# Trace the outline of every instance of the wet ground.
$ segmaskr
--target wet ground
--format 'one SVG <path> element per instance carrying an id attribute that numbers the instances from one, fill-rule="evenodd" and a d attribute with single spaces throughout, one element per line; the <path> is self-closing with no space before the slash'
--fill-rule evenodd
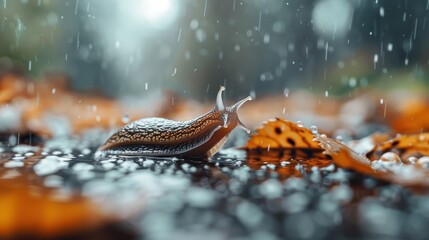
<path id="1" fill-rule="evenodd" d="M 429 230 L 425 225 L 429 220 L 429 196 L 424 193 L 375 180 L 346 170 L 338 169 L 328 161 L 321 163 L 310 163 L 298 158 L 290 159 L 286 153 L 266 160 L 247 156 L 245 152 L 232 146 L 242 145 L 246 138 L 240 134 L 233 136 L 226 149 L 208 160 L 192 160 L 173 158 L 162 159 L 113 156 L 94 161 L 93 154 L 102 138 L 97 132 L 78 139 L 56 139 L 45 141 L 29 136 L 3 136 L 0 157 L 0 227 L 0 237 L 61 237 L 89 239 L 116 239 L 122 237 L 152 239 L 358 239 L 423 239 L 427 237 Z"/>

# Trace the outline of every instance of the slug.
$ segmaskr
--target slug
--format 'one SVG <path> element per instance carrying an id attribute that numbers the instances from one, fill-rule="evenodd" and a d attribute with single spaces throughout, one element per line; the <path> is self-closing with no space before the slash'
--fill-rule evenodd
<path id="1" fill-rule="evenodd" d="M 162 118 L 145 118 L 132 122 L 120 129 L 109 138 L 98 150 L 96 156 L 115 155 L 164 157 L 175 156 L 197 158 L 211 157 L 223 146 L 232 130 L 238 126 L 250 132 L 243 124 L 238 117 L 237 110 L 246 102 L 253 99 L 249 96 L 236 103 L 230 107 L 225 107 L 223 101 L 222 94 L 226 87 L 221 86 L 217 94 L 216 105 L 214 109 L 201 116 L 189 121 L 175 121 Z"/>

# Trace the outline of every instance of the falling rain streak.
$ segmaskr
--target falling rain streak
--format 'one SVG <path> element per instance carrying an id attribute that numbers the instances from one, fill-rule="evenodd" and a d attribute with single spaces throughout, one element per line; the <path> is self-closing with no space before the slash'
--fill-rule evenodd
<path id="1" fill-rule="evenodd" d="M 76 0 L 75 9 L 74 15 L 75 14 L 76 16 L 78 12 L 79 0 Z"/>
<path id="2" fill-rule="evenodd" d="M 80 32 L 77 33 L 76 42 L 76 49 L 79 49 L 80 45 Z"/>
<path id="3" fill-rule="evenodd" d="M 417 29 L 418 24 L 418 20 L 416 17 L 415 22 L 413 36 L 414 41 L 416 39 Z"/>
<path id="4" fill-rule="evenodd" d="M 328 51 L 329 47 L 328 42 L 326 42 L 325 47 L 325 61 L 329 60 L 328 59 Z"/>
<path id="5" fill-rule="evenodd" d="M 205 0 L 204 8 L 203 13 L 203 17 L 206 17 L 207 3 L 208 0 Z"/>
<path id="6" fill-rule="evenodd" d="M 182 32 L 182 28 L 180 28 L 179 31 L 177 39 L 177 42 L 180 42 Z"/>

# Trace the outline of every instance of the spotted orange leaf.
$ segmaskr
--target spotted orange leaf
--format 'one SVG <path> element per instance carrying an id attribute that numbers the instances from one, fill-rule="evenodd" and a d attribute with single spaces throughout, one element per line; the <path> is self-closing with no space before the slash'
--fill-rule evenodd
<path id="1" fill-rule="evenodd" d="M 317 143 L 313 141 L 314 136 L 310 130 L 301 126 L 299 126 L 295 123 L 279 118 L 274 119 L 276 120 L 269 120 L 263 124 L 263 126 L 257 129 L 255 133 L 250 138 L 245 147 L 248 150 L 265 149 L 263 150 L 278 149 L 308 149 L 321 150 L 321 147 Z"/>
<path id="2" fill-rule="evenodd" d="M 310 130 L 294 123 L 283 119 L 278 118 L 264 123 L 262 127 L 258 128 L 248 141 L 245 148 L 248 151 L 246 164 L 253 169 L 269 168 L 266 170 L 275 171 L 279 174 L 281 178 L 286 178 L 292 176 L 300 177 L 305 172 L 310 171 L 312 167 L 325 167 L 333 163 L 332 162 L 329 155 L 323 154 L 323 150 L 317 143 L 313 141 L 314 135 Z"/>

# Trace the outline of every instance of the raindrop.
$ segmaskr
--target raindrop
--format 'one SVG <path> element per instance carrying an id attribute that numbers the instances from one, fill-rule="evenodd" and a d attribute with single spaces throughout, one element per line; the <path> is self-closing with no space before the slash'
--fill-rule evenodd
<path id="1" fill-rule="evenodd" d="M 310 129 L 312 133 L 312 134 L 317 135 L 318 135 L 318 130 L 317 126 L 313 125 L 310 127 Z"/>
<path id="2" fill-rule="evenodd" d="M 251 99 L 256 99 L 256 92 L 252 90 L 253 91 L 250 91 L 249 95 L 253 98 Z"/>
<path id="3" fill-rule="evenodd" d="M 203 13 L 203 17 L 207 16 L 206 15 L 207 3 L 208 0 L 205 0 L 204 10 Z"/>
<path id="4" fill-rule="evenodd" d="M 199 24 L 198 20 L 194 19 L 190 21 L 192 22 L 190 24 L 191 29 L 193 29 L 194 30 L 198 28 Z"/>
<path id="5" fill-rule="evenodd" d="M 393 49 L 393 44 L 392 43 L 388 43 L 387 45 L 387 49 L 388 51 L 392 51 Z"/>
<path id="6" fill-rule="evenodd" d="M 24 30 L 26 30 L 26 28 L 23 22 L 17 17 L 16 20 L 17 24 L 16 22 L 15 35 L 16 41 L 15 43 L 16 47 L 19 47 L 20 39 L 21 39 L 21 35 Z"/>
<path id="7" fill-rule="evenodd" d="M 270 72 L 265 72 L 260 75 L 260 79 L 262 82 L 267 81 L 273 80 L 274 79 L 274 75 Z"/>
<path id="8" fill-rule="evenodd" d="M 385 13 L 384 8 L 382 7 L 380 7 L 379 12 L 381 17 L 384 17 Z"/>
<path id="9" fill-rule="evenodd" d="M 328 42 L 326 42 L 325 47 L 325 61 L 327 61 L 328 57 L 328 51 L 329 47 Z"/>
<path id="10" fill-rule="evenodd" d="M 52 94 L 54 95 L 56 92 L 56 88 L 52 88 Z"/>
<path id="11" fill-rule="evenodd" d="M 199 42 L 204 42 L 206 38 L 206 31 L 200 28 L 198 29 L 197 29 L 195 33 L 196 39 Z"/>
<path id="12" fill-rule="evenodd" d="M 417 31 L 418 19 L 415 19 L 415 24 L 413 34 L 413 39 L 417 39 L 416 38 Z"/>
<path id="13" fill-rule="evenodd" d="M 28 64 L 28 70 L 31 71 L 32 67 L 32 61 L 30 60 Z"/>
<path id="14" fill-rule="evenodd" d="M 188 51 L 186 51 L 185 54 L 185 60 L 188 60 L 188 62 L 191 58 L 191 53 Z"/>
<path id="15" fill-rule="evenodd" d="M 179 30 L 177 42 L 180 42 L 182 30 L 182 28 L 179 29 Z"/>
<path id="16" fill-rule="evenodd" d="M 295 123 L 297 123 L 298 127 L 303 127 L 303 122 L 299 120 Z"/>
<path id="17" fill-rule="evenodd" d="M 130 119 L 128 114 L 124 114 L 123 118 L 121 119 L 124 124 L 130 123 L 129 122 Z"/>
<path id="18" fill-rule="evenodd" d="M 328 97 L 329 95 L 329 93 L 326 89 L 325 93 L 325 97 Z"/>
<path id="19" fill-rule="evenodd" d="M 263 42 L 266 44 L 268 44 L 270 41 L 270 35 L 269 34 L 265 34 L 263 38 Z"/>
<path id="20" fill-rule="evenodd" d="M 357 83 L 357 82 L 356 78 L 351 78 L 349 81 L 349 86 L 353 88 L 354 87 L 356 87 Z"/>
<path id="21" fill-rule="evenodd" d="M 284 32 L 285 28 L 285 24 L 283 22 L 279 21 L 278 21 L 274 23 L 272 27 L 273 32 L 277 33 L 281 33 Z"/>
<path id="22" fill-rule="evenodd" d="M 240 44 L 239 46 L 238 44 L 234 46 L 234 50 L 237 52 L 240 51 Z"/>
<path id="23" fill-rule="evenodd" d="M 289 88 L 285 88 L 283 92 L 286 98 L 287 96 L 288 98 L 289 92 Z"/>
<path id="24" fill-rule="evenodd" d="M 377 64 L 379 56 L 378 58 L 378 54 L 374 54 L 374 59 L 373 57 L 374 65 L 374 70 L 376 68 L 376 64 Z"/>
<path id="25" fill-rule="evenodd" d="M 80 45 L 80 32 L 77 33 L 76 42 L 76 49 L 79 49 Z"/>

